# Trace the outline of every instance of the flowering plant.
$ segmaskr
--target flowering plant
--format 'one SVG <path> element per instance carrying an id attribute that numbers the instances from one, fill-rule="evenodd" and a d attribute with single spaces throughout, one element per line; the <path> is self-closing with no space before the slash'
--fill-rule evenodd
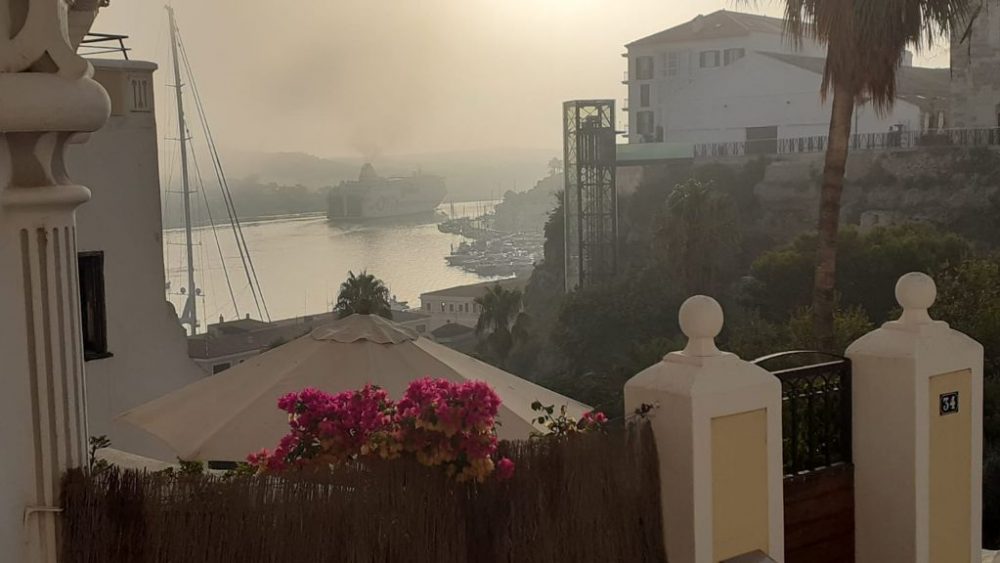
<path id="1" fill-rule="evenodd" d="M 483 481 L 496 470 L 497 478 L 509 478 L 514 472 L 513 462 L 506 458 L 495 461 L 497 447 L 496 418 L 501 400 L 486 383 L 473 381 L 456 383 L 443 379 L 425 378 L 411 382 L 399 403 L 391 401 L 384 389 L 369 384 L 359 390 L 330 394 L 312 388 L 286 395 L 279 400 L 278 407 L 289 414 L 290 433 L 283 437 L 274 451 L 263 450 L 248 456 L 247 461 L 261 472 L 280 472 L 292 468 L 320 468 L 337 466 L 351 460 L 366 459 L 392 459 L 409 455 L 426 466 L 444 466 L 449 475 L 460 481 L 474 480 Z"/>
<path id="2" fill-rule="evenodd" d="M 540 401 L 534 401 L 531 406 L 533 410 L 541 416 L 536 417 L 536 422 L 546 428 L 550 432 L 546 434 L 539 434 L 535 436 L 546 436 L 561 437 L 583 432 L 602 431 L 608 421 L 606 415 L 599 411 L 589 411 L 583 414 L 579 420 L 569 416 L 565 405 L 560 407 L 559 414 L 555 415 L 555 405 L 544 406 Z"/>

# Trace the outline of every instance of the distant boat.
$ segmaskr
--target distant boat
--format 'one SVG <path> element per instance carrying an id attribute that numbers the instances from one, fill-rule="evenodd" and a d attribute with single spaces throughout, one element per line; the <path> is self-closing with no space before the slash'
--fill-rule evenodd
<path id="1" fill-rule="evenodd" d="M 366 163 L 362 168 L 358 180 L 343 182 L 328 193 L 328 219 L 332 221 L 343 220 L 355 221 L 424 215 L 432 215 L 443 200 L 447 193 L 443 178 L 439 176 L 419 174 L 407 177 L 379 177 L 370 163 Z"/>

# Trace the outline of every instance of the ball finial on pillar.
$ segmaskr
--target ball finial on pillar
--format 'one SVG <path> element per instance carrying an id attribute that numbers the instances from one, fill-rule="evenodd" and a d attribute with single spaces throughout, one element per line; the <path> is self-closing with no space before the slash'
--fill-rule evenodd
<path id="1" fill-rule="evenodd" d="M 724 319 L 723 311 L 719 303 L 713 298 L 702 295 L 697 295 L 689 298 L 681 305 L 679 312 L 679 322 L 681 330 L 688 338 L 688 343 L 684 350 L 684 354 L 698 357 L 718 355 L 719 351 L 715 344 L 714 338 L 720 333 L 723 327 Z"/>
<path id="2" fill-rule="evenodd" d="M 937 293 L 936 285 L 933 279 L 926 274 L 918 272 L 911 272 L 900 277 L 895 288 L 895 294 L 897 301 L 904 311 L 899 320 L 905 324 L 926 324 L 933 321 L 928 312 L 929 308 L 934 304 Z"/>

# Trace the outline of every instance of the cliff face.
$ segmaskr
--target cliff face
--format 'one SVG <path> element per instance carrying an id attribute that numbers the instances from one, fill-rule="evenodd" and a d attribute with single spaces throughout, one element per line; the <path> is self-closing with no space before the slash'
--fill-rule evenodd
<path id="1" fill-rule="evenodd" d="M 931 222 L 975 240 L 995 239 L 1000 235 L 997 231 L 1000 226 L 1000 151 L 984 148 L 930 147 L 911 151 L 879 152 L 859 152 L 851 155 L 848 162 L 843 200 L 842 219 L 845 223 L 860 225 L 862 229 L 914 221 Z M 754 194 L 759 204 L 759 225 L 765 231 L 779 239 L 786 239 L 815 228 L 823 158 L 822 154 L 783 156 L 769 163 L 762 181 L 754 186 Z"/>
<path id="2" fill-rule="evenodd" d="M 555 194 L 563 188 L 563 174 L 558 173 L 549 175 L 537 182 L 534 187 L 525 192 L 518 192 L 508 191 L 504 196 L 503 201 L 496 206 L 494 227 L 499 231 L 508 232 L 532 232 L 541 233 L 550 212 L 555 208 L 557 203 Z"/>

